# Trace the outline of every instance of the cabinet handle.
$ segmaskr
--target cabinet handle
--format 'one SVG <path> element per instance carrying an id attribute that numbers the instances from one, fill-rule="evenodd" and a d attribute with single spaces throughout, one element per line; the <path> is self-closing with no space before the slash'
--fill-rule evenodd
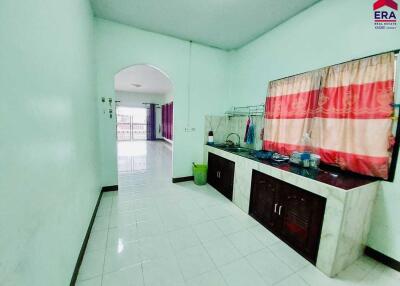
<path id="1" fill-rule="evenodd" d="M 279 211 L 278 215 L 280 216 L 281 214 L 282 206 L 283 205 L 279 206 Z"/>
<path id="2" fill-rule="evenodd" d="M 277 211 L 277 202 L 274 206 L 274 213 L 278 212 Z"/>

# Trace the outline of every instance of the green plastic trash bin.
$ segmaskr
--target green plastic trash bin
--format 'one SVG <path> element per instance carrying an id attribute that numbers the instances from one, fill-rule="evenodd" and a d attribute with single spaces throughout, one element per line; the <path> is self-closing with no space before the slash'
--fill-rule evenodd
<path id="1" fill-rule="evenodd" d="M 197 165 L 193 165 L 193 169 L 194 181 L 196 185 L 205 185 L 207 182 L 207 165 L 201 165 L 195 164 Z"/>

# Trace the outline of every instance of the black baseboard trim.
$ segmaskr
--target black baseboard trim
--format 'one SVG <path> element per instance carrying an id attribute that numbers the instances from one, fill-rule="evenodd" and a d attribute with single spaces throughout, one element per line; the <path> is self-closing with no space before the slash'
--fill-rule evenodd
<path id="1" fill-rule="evenodd" d="M 186 176 L 188 177 L 184 177 L 172 178 L 172 182 L 175 183 L 190 181 L 193 181 L 194 180 L 194 176 Z"/>
<path id="2" fill-rule="evenodd" d="M 114 185 L 112 186 L 106 186 L 102 187 L 102 192 L 105 192 L 118 191 L 118 185 Z"/>
<path id="3" fill-rule="evenodd" d="M 374 259 L 391 268 L 400 272 L 400 262 L 390 257 L 386 256 L 386 255 L 371 248 L 367 246 L 365 250 L 365 255 L 366 255 Z"/>
<path id="4" fill-rule="evenodd" d="M 73 274 L 71 279 L 70 286 L 74 286 L 76 282 L 81 264 L 84 256 L 85 252 L 89 239 L 92 228 L 97 212 L 102 196 L 103 192 L 103 191 L 104 190 L 102 190 L 99 195 L 92 217 L 83 242 L 74 270 Z"/>

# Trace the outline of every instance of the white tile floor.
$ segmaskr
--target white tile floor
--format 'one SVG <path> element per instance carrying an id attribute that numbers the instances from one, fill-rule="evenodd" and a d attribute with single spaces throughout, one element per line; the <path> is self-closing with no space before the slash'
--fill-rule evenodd
<path id="1" fill-rule="evenodd" d="M 79 273 L 77 285 L 84 286 L 114 285 L 157 286 L 256 286 L 260 285 L 301 286 L 369 285 L 380 286 L 400 285 L 400 274 L 366 257 L 362 258 L 333 279 L 327 277 L 263 227 L 208 185 L 200 187 L 190 182 L 177 184 L 171 184 L 171 147 L 165 143 L 159 142 L 119 143 L 119 192 L 104 193 L 98 212 L 85 256 Z"/>

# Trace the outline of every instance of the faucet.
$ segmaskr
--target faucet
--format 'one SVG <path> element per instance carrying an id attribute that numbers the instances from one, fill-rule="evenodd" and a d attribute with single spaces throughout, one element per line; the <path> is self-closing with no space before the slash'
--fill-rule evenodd
<path id="1" fill-rule="evenodd" d="M 236 133 L 229 133 L 226 138 L 225 142 L 227 145 L 231 145 L 235 146 L 240 147 L 240 135 Z M 233 141 L 227 139 L 232 135 L 236 135 L 238 139 L 238 141 L 236 145 L 233 142 Z"/>

